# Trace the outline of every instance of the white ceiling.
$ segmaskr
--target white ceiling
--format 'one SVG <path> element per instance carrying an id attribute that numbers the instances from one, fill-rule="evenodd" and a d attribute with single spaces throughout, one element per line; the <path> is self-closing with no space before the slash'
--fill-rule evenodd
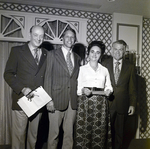
<path id="1" fill-rule="evenodd" d="M 77 10 L 92 11 L 96 12 L 113 14 L 114 12 L 119 13 L 124 13 L 129 14 L 140 15 L 146 18 L 150 18 L 150 0 L 0 0 L 2 2 L 13 2 L 17 3 L 26 4 L 45 6 L 61 8 L 73 9 Z M 111 1 L 113 2 L 108 2 Z"/>

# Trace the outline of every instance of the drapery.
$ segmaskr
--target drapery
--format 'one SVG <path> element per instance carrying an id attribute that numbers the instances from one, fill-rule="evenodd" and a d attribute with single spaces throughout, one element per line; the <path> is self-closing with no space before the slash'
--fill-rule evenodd
<path id="1" fill-rule="evenodd" d="M 10 50 L 11 52 L 11 47 L 19 45 L 24 43 L 7 42 L 0 41 L 0 145 L 12 144 L 11 143 L 11 103 L 12 105 L 11 93 L 12 91 L 10 87 L 8 86 L 3 77 L 3 75 L 6 63 L 9 56 Z"/>

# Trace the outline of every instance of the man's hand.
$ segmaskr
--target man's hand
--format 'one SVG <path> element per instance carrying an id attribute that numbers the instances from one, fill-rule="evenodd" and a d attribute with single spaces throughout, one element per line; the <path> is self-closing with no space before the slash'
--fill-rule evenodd
<path id="1" fill-rule="evenodd" d="M 26 87 L 22 89 L 22 92 L 24 95 L 25 96 L 29 99 L 28 100 L 32 101 L 32 99 L 34 96 L 34 94 L 30 88 Z"/>
<path id="2" fill-rule="evenodd" d="M 53 112 L 51 113 L 55 112 L 54 102 L 51 100 L 46 106 L 48 111 Z"/>
<path id="3" fill-rule="evenodd" d="M 130 106 L 128 111 L 128 115 L 133 115 L 135 111 L 135 107 L 134 106 Z"/>

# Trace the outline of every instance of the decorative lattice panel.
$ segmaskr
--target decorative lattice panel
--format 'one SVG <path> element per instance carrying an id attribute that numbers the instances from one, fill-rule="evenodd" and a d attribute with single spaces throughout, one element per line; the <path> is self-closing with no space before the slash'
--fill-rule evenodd
<path id="1" fill-rule="evenodd" d="M 25 12 L 34 13 L 47 14 L 61 16 L 67 16 L 71 17 L 86 18 L 90 20 L 88 20 L 87 31 L 87 43 L 91 42 L 93 40 L 101 40 L 105 43 L 106 47 L 106 53 L 109 54 L 109 51 L 111 47 L 112 35 L 112 15 L 110 14 L 106 14 L 90 12 L 75 10 L 64 9 L 58 8 L 52 8 L 41 6 L 34 6 L 14 3 L 10 3 L 0 2 L 0 10 L 7 10 Z"/>
<path id="2" fill-rule="evenodd" d="M 111 20 L 94 20 L 96 19 L 92 20 L 94 19 L 88 21 L 87 30 L 88 28 L 87 37 L 87 42 L 89 43 L 94 40 L 100 40 L 104 42 L 107 48 L 106 51 L 106 53 L 110 54 L 109 53 L 111 47 L 112 37 L 112 24 Z"/>
<path id="3" fill-rule="evenodd" d="M 142 63 L 141 76 L 140 81 L 139 81 L 141 86 L 140 87 L 139 106 L 140 104 L 139 108 L 140 112 L 139 110 L 141 120 L 140 123 L 140 138 L 150 138 L 150 19 L 144 19 L 143 22 L 143 30 L 142 53 Z"/>

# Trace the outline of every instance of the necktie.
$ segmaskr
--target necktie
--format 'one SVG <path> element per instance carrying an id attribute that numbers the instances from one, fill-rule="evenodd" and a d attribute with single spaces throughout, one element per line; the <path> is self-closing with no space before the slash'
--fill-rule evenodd
<path id="1" fill-rule="evenodd" d="M 73 70 L 73 65 L 71 59 L 71 54 L 72 53 L 68 52 L 66 58 L 66 60 L 68 68 L 70 75 L 72 74 Z"/>
<path id="2" fill-rule="evenodd" d="M 38 66 L 39 62 L 38 49 L 34 49 L 35 54 L 34 52 L 34 58 Z"/>
<path id="3" fill-rule="evenodd" d="M 115 83 L 117 84 L 119 77 L 120 73 L 120 69 L 119 68 L 120 62 L 116 62 L 115 71 Z"/>

